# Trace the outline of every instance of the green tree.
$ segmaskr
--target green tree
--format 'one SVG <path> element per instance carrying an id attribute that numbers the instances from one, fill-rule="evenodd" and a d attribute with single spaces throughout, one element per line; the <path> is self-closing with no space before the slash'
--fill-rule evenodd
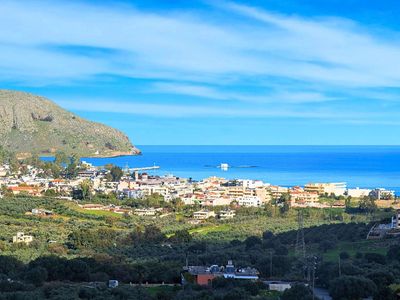
<path id="1" fill-rule="evenodd" d="M 284 292 L 281 298 L 283 300 L 309 300 L 313 299 L 312 295 L 312 291 L 309 288 L 302 284 L 297 284 L 292 287 Z"/>
<path id="2" fill-rule="evenodd" d="M 370 280 L 363 277 L 351 276 L 346 275 L 337 278 L 331 281 L 329 288 L 329 292 L 334 300 L 356 300 L 369 297 L 373 295 L 377 290 L 377 288 L 374 282 Z"/>
<path id="3" fill-rule="evenodd" d="M 144 203 L 146 206 L 155 207 L 159 207 L 163 205 L 164 203 L 164 197 L 161 195 L 157 193 L 155 193 L 150 195 L 145 198 Z"/>
<path id="4" fill-rule="evenodd" d="M 189 243 L 192 239 L 192 237 L 188 231 L 189 230 L 178 230 L 170 239 L 170 240 L 176 243 L 182 244 L 183 243 Z"/>
<path id="5" fill-rule="evenodd" d="M 282 215 L 289 211 L 290 207 L 290 204 L 291 198 L 289 193 L 283 193 L 276 202 L 277 205 L 279 205 L 279 210 Z"/>
<path id="6" fill-rule="evenodd" d="M 366 196 L 362 198 L 359 203 L 359 209 L 367 213 L 372 213 L 376 211 L 377 210 L 377 206 L 374 199 L 368 196 Z"/>
<path id="7" fill-rule="evenodd" d="M 184 206 L 184 203 L 182 199 L 180 198 L 174 198 L 171 202 L 176 211 L 181 211 Z"/>
<path id="8" fill-rule="evenodd" d="M 86 180 L 82 181 L 80 185 L 79 184 L 80 189 L 82 192 L 82 196 L 83 200 L 86 200 L 91 199 L 92 195 L 92 190 L 93 186 L 91 181 L 88 179 L 84 179 Z"/>
<path id="9" fill-rule="evenodd" d="M 30 283 L 34 284 L 36 286 L 42 286 L 45 281 L 47 280 L 48 276 L 47 270 L 41 267 L 35 267 L 26 272 L 25 276 L 25 280 Z"/>
<path id="10" fill-rule="evenodd" d="M 56 152 L 54 163 L 60 166 L 65 165 L 67 165 L 70 161 L 68 157 L 65 153 L 61 151 L 57 151 L 57 154 Z"/>
<path id="11" fill-rule="evenodd" d="M 68 164 L 65 171 L 66 171 L 66 176 L 69 178 L 75 178 L 77 175 L 80 158 L 76 155 L 75 154 L 71 156 Z"/>
<path id="12" fill-rule="evenodd" d="M 113 182 L 117 182 L 120 181 L 123 175 L 123 172 L 121 168 L 117 166 L 113 165 L 115 166 L 112 166 L 108 175 L 109 175 L 108 180 Z"/>

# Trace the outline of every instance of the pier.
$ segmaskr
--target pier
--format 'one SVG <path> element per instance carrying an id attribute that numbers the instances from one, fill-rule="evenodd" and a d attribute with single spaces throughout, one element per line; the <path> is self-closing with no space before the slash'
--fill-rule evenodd
<path id="1" fill-rule="evenodd" d="M 160 169 L 160 166 L 159 166 L 153 165 L 155 166 L 146 167 L 130 168 L 128 169 L 130 173 L 131 172 L 136 172 L 149 170 L 153 170 Z"/>

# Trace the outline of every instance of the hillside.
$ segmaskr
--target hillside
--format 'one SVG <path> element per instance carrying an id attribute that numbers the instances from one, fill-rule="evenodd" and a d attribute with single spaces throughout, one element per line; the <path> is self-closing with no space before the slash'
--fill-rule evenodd
<path id="1" fill-rule="evenodd" d="M 132 154 L 138 154 L 141 152 L 132 145 L 128 137 L 121 132 L 115 129 L 99 123 L 88 121 L 74 114 L 63 109 L 48 99 L 38 96 L 23 92 L 6 90 L 0 90 L 0 145 L 9 150 L 15 152 L 20 156 L 27 156 L 31 153 L 38 153 L 42 155 L 50 155 L 58 151 L 63 151 L 68 154 L 77 154 L 81 156 L 99 156 L 103 157 Z"/>

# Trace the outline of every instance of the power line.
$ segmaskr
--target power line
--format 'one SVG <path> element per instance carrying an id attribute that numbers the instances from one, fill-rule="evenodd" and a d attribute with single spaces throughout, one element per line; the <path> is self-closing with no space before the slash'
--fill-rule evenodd
<path id="1" fill-rule="evenodd" d="M 298 257 L 302 257 L 304 260 L 306 257 L 306 251 L 304 233 L 304 219 L 302 210 L 298 210 L 298 214 L 297 218 L 298 222 L 298 228 L 296 240 L 295 251 L 295 255 Z"/>

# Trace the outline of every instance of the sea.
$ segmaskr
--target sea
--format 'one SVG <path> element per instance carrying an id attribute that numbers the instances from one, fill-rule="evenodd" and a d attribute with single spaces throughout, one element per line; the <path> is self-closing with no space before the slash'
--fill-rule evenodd
<path id="1" fill-rule="evenodd" d="M 143 153 L 138 156 L 123 156 L 111 158 L 82 158 L 82 159 L 99 167 L 111 163 L 124 168 L 131 168 L 159 166 L 157 170 L 146 171 L 147 173 L 157 175 L 167 175 L 172 174 L 179 177 L 190 178 L 197 180 L 212 176 L 223 177 L 229 179 L 248 179 L 261 180 L 267 183 L 289 187 L 298 185 L 302 186 L 309 182 L 346 182 L 348 187 L 373 188 L 385 188 L 394 190 L 400 195 L 400 146 L 137 146 Z M 221 164 L 228 164 L 228 169 L 220 168 Z"/>

